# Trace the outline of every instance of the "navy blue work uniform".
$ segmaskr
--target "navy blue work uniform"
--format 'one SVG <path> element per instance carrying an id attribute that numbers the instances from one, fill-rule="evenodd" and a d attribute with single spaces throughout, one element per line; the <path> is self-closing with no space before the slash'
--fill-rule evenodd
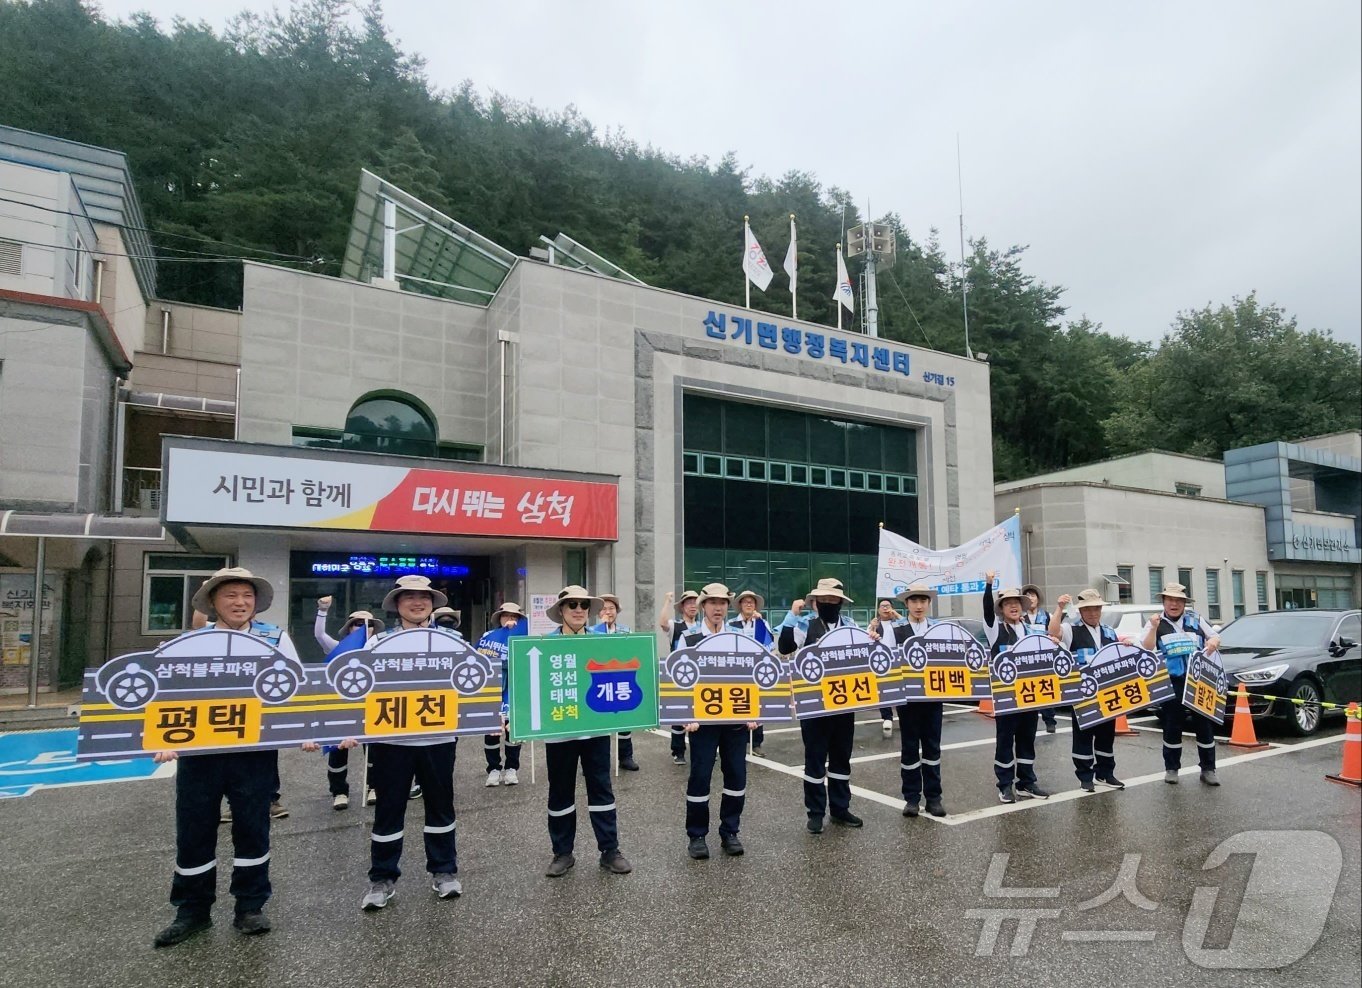
<path id="1" fill-rule="evenodd" d="M 821 820 L 828 812 L 834 817 L 846 817 L 849 813 L 851 795 L 850 778 L 856 712 L 847 712 L 803 719 L 799 723 L 805 754 L 803 781 L 804 800 L 808 818 Z M 812 617 L 805 629 L 781 623 L 778 648 L 782 655 L 787 655 L 806 645 L 816 643 L 833 627 L 856 626 L 851 619 L 842 616 L 831 628 L 818 617 Z"/>
<path id="2" fill-rule="evenodd" d="M 746 753 L 749 732 L 745 724 L 701 725 L 696 731 L 690 732 L 691 763 L 686 793 L 686 810 L 685 829 L 689 839 L 706 837 L 710 828 L 710 790 L 716 755 L 720 762 L 723 782 L 721 791 L 719 835 L 723 838 L 737 837 L 740 827 L 740 818 L 744 807 L 747 780 Z M 697 644 L 710 633 L 704 629 L 685 636 L 685 644 L 689 647 Z"/>
<path id="3" fill-rule="evenodd" d="M 995 715 L 996 737 L 994 767 L 997 787 L 1001 793 L 1016 782 L 1027 788 L 1038 782 L 1035 772 L 1035 741 L 1038 724 L 1038 713 L 1034 710 Z M 1025 626 L 1021 624 L 1013 625 L 1001 622 L 996 618 L 992 589 L 986 586 L 983 595 L 983 605 L 985 628 L 990 644 L 990 663 L 1018 642 L 1025 634 Z"/>
<path id="4" fill-rule="evenodd" d="M 1071 709 L 1072 733 L 1072 757 L 1077 778 L 1084 784 L 1091 783 L 1095 777 L 1111 778 L 1115 771 L 1115 739 L 1116 723 L 1114 719 L 1105 721 L 1087 730 L 1080 729 L 1076 712 Z M 1096 639 L 1091 628 L 1079 619 L 1065 627 L 1064 645 L 1071 651 L 1080 669 L 1086 666 L 1099 649 L 1118 640 L 1115 631 L 1099 622 Z"/>
<path id="5" fill-rule="evenodd" d="M 577 826 L 576 805 L 577 768 L 580 763 L 587 795 L 587 809 L 601 855 L 618 850 L 617 809 L 611 781 L 611 741 L 609 735 L 546 742 L 544 746 L 548 778 L 548 828 L 554 856 L 573 854 Z M 551 635 L 564 634 L 561 626 L 551 631 Z"/>
<path id="6" fill-rule="evenodd" d="M 775 638 L 768 624 L 763 618 L 758 617 L 748 621 L 739 616 L 728 621 L 726 626 L 726 630 L 751 637 L 759 643 L 769 648 L 775 646 Z M 751 743 L 754 748 L 760 749 L 764 741 L 764 725 L 758 724 L 751 732 Z"/>
<path id="7" fill-rule="evenodd" d="M 1166 771 L 1178 771 L 1181 765 L 1184 726 L 1189 720 L 1196 739 L 1199 766 L 1202 771 L 1213 771 L 1216 766 L 1215 722 L 1196 711 L 1187 709 L 1182 703 L 1186 677 L 1187 645 L 1168 638 L 1176 635 L 1187 634 L 1195 637 L 1191 650 L 1200 650 L 1215 632 L 1194 611 L 1187 609 L 1176 623 L 1162 613 L 1155 619 L 1158 625 L 1156 647 L 1167 666 L 1173 691 L 1173 698 L 1161 705 L 1159 715 L 1163 730 L 1163 758 Z"/>
<path id="8" fill-rule="evenodd" d="M 905 803 L 916 806 L 924 795 L 927 800 L 942 798 L 941 768 L 941 738 L 944 708 L 944 702 L 924 701 L 903 704 L 897 708 L 900 725 L 901 759 L 900 765 L 902 792 Z M 901 645 L 910 638 L 924 633 L 934 622 L 928 619 L 915 627 L 909 622 L 892 627 L 896 642 Z"/>
<path id="9" fill-rule="evenodd" d="M 680 725 L 672 725 L 670 729 L 670 753 L 675 758 L 684 758 L 686 753 L 686 733 L 684 727 Z M 669 653 L 676 650 L 682 638 L 693 627 L 678 619 L 671 622 L 669 637 Z"/>
<path id="10" fill-rule="evenodd" d="M 269 876 L 270 842 L 270 805 L 278 784 L 278 751 L 251 751 L 183 755 L 178 758 L 175 784 L 176 860 L 169 899 L 180 917 L 207 919 L 216 897 L 216 855 L 220 810 L 224 796 L 232 812 L 231 828 L 233 852 L 230 892 L 234 897 L 236 916 L 261 910 L 272 892 Z M 252 620 L 248 633 L 264 639 L 287 655 L 297 656 L 291 641 L 280 627 Z M 216 628 L 211 623 L 204 630 Z"/>

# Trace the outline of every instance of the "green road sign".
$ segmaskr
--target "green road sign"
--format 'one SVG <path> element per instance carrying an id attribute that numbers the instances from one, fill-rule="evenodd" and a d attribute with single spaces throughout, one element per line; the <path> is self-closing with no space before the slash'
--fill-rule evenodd
<path id="1" fill-rule="evenodd" d="M 655 636 L 649 634 L 583 635 L 511 637 L 508 667 L 510 734 L 515 741 L 569 739 L 657 727 L 658 723 L 658 674 Z"/>

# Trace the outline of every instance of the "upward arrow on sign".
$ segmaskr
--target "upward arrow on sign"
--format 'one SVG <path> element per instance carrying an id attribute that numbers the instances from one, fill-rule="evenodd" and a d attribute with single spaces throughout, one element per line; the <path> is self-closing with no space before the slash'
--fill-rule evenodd
<path id="1" fill-rule="evenodd" d="M 536 647 L 532 647 L 527 654 L 530 660 L 530 676 L 531 690 L 530 694 L 531 714 L 531 729 L 536 731 L 542 729 L 542 714 L 540 688 L 540 675 L 539 662 L 542 652 Z"/>

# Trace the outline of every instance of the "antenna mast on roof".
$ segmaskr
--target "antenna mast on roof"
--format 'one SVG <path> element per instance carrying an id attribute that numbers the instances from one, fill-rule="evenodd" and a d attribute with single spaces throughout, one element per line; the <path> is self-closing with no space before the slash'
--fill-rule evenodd
<path id="1" fill-rule="evenodd" d="M 963 196 L 962 175 L 959 133 L 957 131 L 957 176 L 959 203 L 959 238 L 960 244 L 962 305 L 966 356 L 973 359 L 973 355 L 969 342 L 968 309 L 967 297 L 968 293 L 968 286 L 964 236 L 963 231 Z"/>

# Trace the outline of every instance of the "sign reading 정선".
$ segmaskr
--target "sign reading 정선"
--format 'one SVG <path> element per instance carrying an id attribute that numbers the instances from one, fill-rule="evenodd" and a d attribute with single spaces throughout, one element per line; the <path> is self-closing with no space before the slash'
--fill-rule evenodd
<path id="1" fill-rule="evenodd" d="M 818 642 L 803 647 L 795 653 L 790 674 L 796 719 L 802 719 L 883 706 L 896 706 L 904 702 L 906 691 L 902 657 L 886 643 L 872 639 L 860 628 L 845 626 L 829 630 Z"/>
<path id="2" fill-rule="evenodd" d="M 776 655 L 749 636 L 731 632 L 722 632 L 705 638 L 694 646 L 681 647 L 667 656 L 661 666 L 659 692 L 659 720 L 663 726 L 696 722 L 703 724 L 764 723 L 791 720 L 789 673 Z"/>
<path id="3" fill-rule="evenodd" d="M 508 666 L 509 684 L 510 731 L 513 740 L 562 740 L 652 728 L 658 726 L 656 637 L 652 635 L 636 634 L 599 635 L 585 634 L 511 638 Z"/>

